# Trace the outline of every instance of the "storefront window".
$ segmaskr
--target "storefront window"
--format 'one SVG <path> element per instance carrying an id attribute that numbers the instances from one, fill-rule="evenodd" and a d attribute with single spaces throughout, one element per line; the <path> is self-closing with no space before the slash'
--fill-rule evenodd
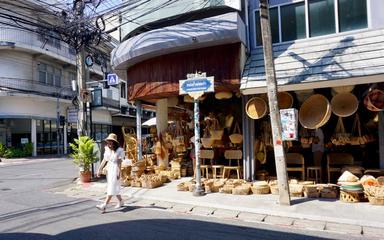
<path id="1" fill-rule="evenodd" d="M 367 11 L 366 0 L 339 0 L 338 10 L 339 12 L 339 26 L 340 32 L 350 31 L 352 30 L 366 28 L 367 26 Z"/>
<path id="2" fill-rule="evenodd" d="M 279 29 L 278 12 L 278 8 L 276 7 L 272 8 L 271 7 L 269 11 L 270 17 L 270 21 L 272 38 L 272 42 L 274 43 L 278 43 L 279 41 Z M 260 20 L 260 12 L 258 11 L 255 12 L 256 33 L 256 44 L 258 45 L 262 45 L 261 25 Z"/>
<path id="3" fill-rule="evenodd" d="M 310 37 L 312 37 L 335 33 L 335 28 L 334 5 L 334 0 L 308 0 L 309 12 L 309 25 Z"/>
<path id="4" fill-rule="evenodd" d="M 283 6 L 281 8 L 281 15 L 282 41 L 290 41 L 298 39 L 301 39 L 306 37 L 305 19 L 305 7 L 304 2 L 300 3 Z"/>

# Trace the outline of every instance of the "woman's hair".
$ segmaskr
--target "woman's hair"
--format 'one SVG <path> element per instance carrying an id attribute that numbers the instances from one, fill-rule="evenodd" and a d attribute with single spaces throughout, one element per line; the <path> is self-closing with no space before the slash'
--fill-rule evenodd
<path id="1" fill-rule="evenodd" d="M 110 141 L 112 142 L 112 147 L 110 148 L 114 151 L 115 151 L 120 147 L 118 142 L 114 141 Z"/>

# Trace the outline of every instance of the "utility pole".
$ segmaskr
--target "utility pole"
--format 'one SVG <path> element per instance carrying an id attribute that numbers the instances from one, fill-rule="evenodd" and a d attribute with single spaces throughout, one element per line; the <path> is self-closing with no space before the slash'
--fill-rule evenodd
<path id="1" fill-rule="evenodd" d="M 277 90 L 277 85 L 273 55 L 272 44 L 269 15 L 268 0 L 260 0 L 260 16 L 262 39 L 264 56 L 266 79 L 268 98 L 270 112 L 271 124 L 274 148 L 275 161 L 277 176 L 279 191 L 279 204 L 284 205 L 290 205 L 290 200 L 288 180 L 286 162 L 281 132 L 282 132 L 279 107 L 278 105 Z"/>
<path id="2" fill-rule="evenodd" d="M 87 126 L 86 122 L 87 116 L 87 110 L 84 93 L 86 92 L 86 81 L 85 58 L 85 45 L 84 47 L 85 42 L 83 38 L 84 26 L 83 18 L 85 3 L 83 0 L 74 1 L 74 8 L 77 18 L 78 23 L 76 47 L 77 55 L 76 54 L 77 76 L 78 90 L 79 102 L 78 117 L 77 132 L 79 136 L 87 135 L 87 130 L 86 132 Z"/>

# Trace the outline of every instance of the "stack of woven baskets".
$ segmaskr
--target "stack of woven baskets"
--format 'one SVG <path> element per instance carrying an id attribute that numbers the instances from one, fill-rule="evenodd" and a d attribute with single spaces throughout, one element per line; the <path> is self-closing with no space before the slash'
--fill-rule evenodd
<path id="1" fill-rule="evenodd" d="M 384 177 L 379 177 L 376 179 L 372 176 L 366 176 L 366 175 L 361 178 L 360 182 L 361 182 L 364 188 L 364 191 L 369 200 L 370 204 L 377 205 L 384 205 Z"/>
<path id="2" fill-rule="evenodd" d="M 363 187 L 359 181 L 359 178 L 355 176 L 355 175 L 348 171 L 344 171 L 342 175 L 340 176 L 338 180 L 338 184 L 340 185 L 340 200 L 344 202 L 352 203 L 359 202 L 364 199 L 363 191 Z"/>
<path id="3" fill-rule="evenodd" d="M 266 181 L 256 181 L 258 182 L 254 182 L 251 188 L 252 192 L 255 194 L 269 194 L 270 190 L 270 187 Z"/>

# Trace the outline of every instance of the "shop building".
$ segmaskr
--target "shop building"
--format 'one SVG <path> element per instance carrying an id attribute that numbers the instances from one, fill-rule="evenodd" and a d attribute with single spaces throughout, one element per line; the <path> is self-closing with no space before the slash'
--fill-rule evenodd
<path id="1" fill-rule="evenodd" d="M 329 154 L 335 152 L 350 153 L 354 158 L 354 164 L 366 169 L 375 168 L 384 168 L 384 154 L 382 100 L 382 84 L 384 77 L 384 56 L 383 48 L 384 24 L 383 17 L 379 10 L 384 8 L 384 2 L 372 0 L 356 0 L 346 1 L 340 0 L 302 1 L 276 0 L 269 1 L 271 29 L 275 67 L 279 92 L 287 92 L 291 97 L 292 102 L 289 107 L 297 109 L 299 113 L 299 140 L 291 142 L 286 147 L 286 152 L 298 152 L 303 154 L 305 168 L 314 164 L 311 149 L 311 143 L 305 142 L 304 138 L 308 136 L 303 123 L 310 118 L 303 106 L 310 96 L 317 94 L 322 96 L 314 103 L 307 102 L 315 110 L 321 102 L 320 98 L 325 99 L 326 104 L 331 112 L 323 113 L 323 122 L 310 127 L 313 133 L 317 127 L 324 131 L 324 154 L 321 163 L 323 182 L 330 181 L 335 182 L 334 178 L 329 180 L 327 174 L 329 167 L 327 163 Z M 254 97 L 259 97 L 263 99 L 266 92 L 266 84 L 259 15 L 259 1 L 249 1 L 249 21 L 250 53 L 247 59 L 242 76 L 240 89 L 244 97 L 244 104 Z M 250 146 L 246 154 L 250 158 L 245 160 L 246 170 L 245 174 L 248 179 L 256 179 L 258 171 L 268 169 L 270 175 L 274 175 L 273 170 L 273 151 L 268 151 L 268 163 L 264 165 L 257 161 L 254 153 L 258 151 L 253 143 L 258 139 L 262 138 L 263 124 L 269 121 L 268 116 L 255 120 L 244 113 L 244 132 L 249 134 L 244 136 L 244 146 Z M 372 142 L 359 144 L 335 142 L 335 136 L 341 133 L 347 136 L 359 135 L 353 127 L 357 114 L 360 118 L 362 135 L 367 134 L 373 135 Z M 343 92 L 348 92 L 347 96 L 356 97 L 357 106 L 345 115 L 335 112 L 335 108 L 341 104 L 341 100 L 334 97 Z M 381 106 L 373 110 L 368 102 L 368 98 L 381 99 L 376 103 Z M 342 120 L 345 131 L 340 131 L 339 119 Z M 345 104 L 344 108 L 349 108 L 356 100 L 351 100 L 350 104 Z M 376 90 L 378 94 L 374 98 L 371 92 Z M 320 113 L 315 111 L 310 114 Z"/>

